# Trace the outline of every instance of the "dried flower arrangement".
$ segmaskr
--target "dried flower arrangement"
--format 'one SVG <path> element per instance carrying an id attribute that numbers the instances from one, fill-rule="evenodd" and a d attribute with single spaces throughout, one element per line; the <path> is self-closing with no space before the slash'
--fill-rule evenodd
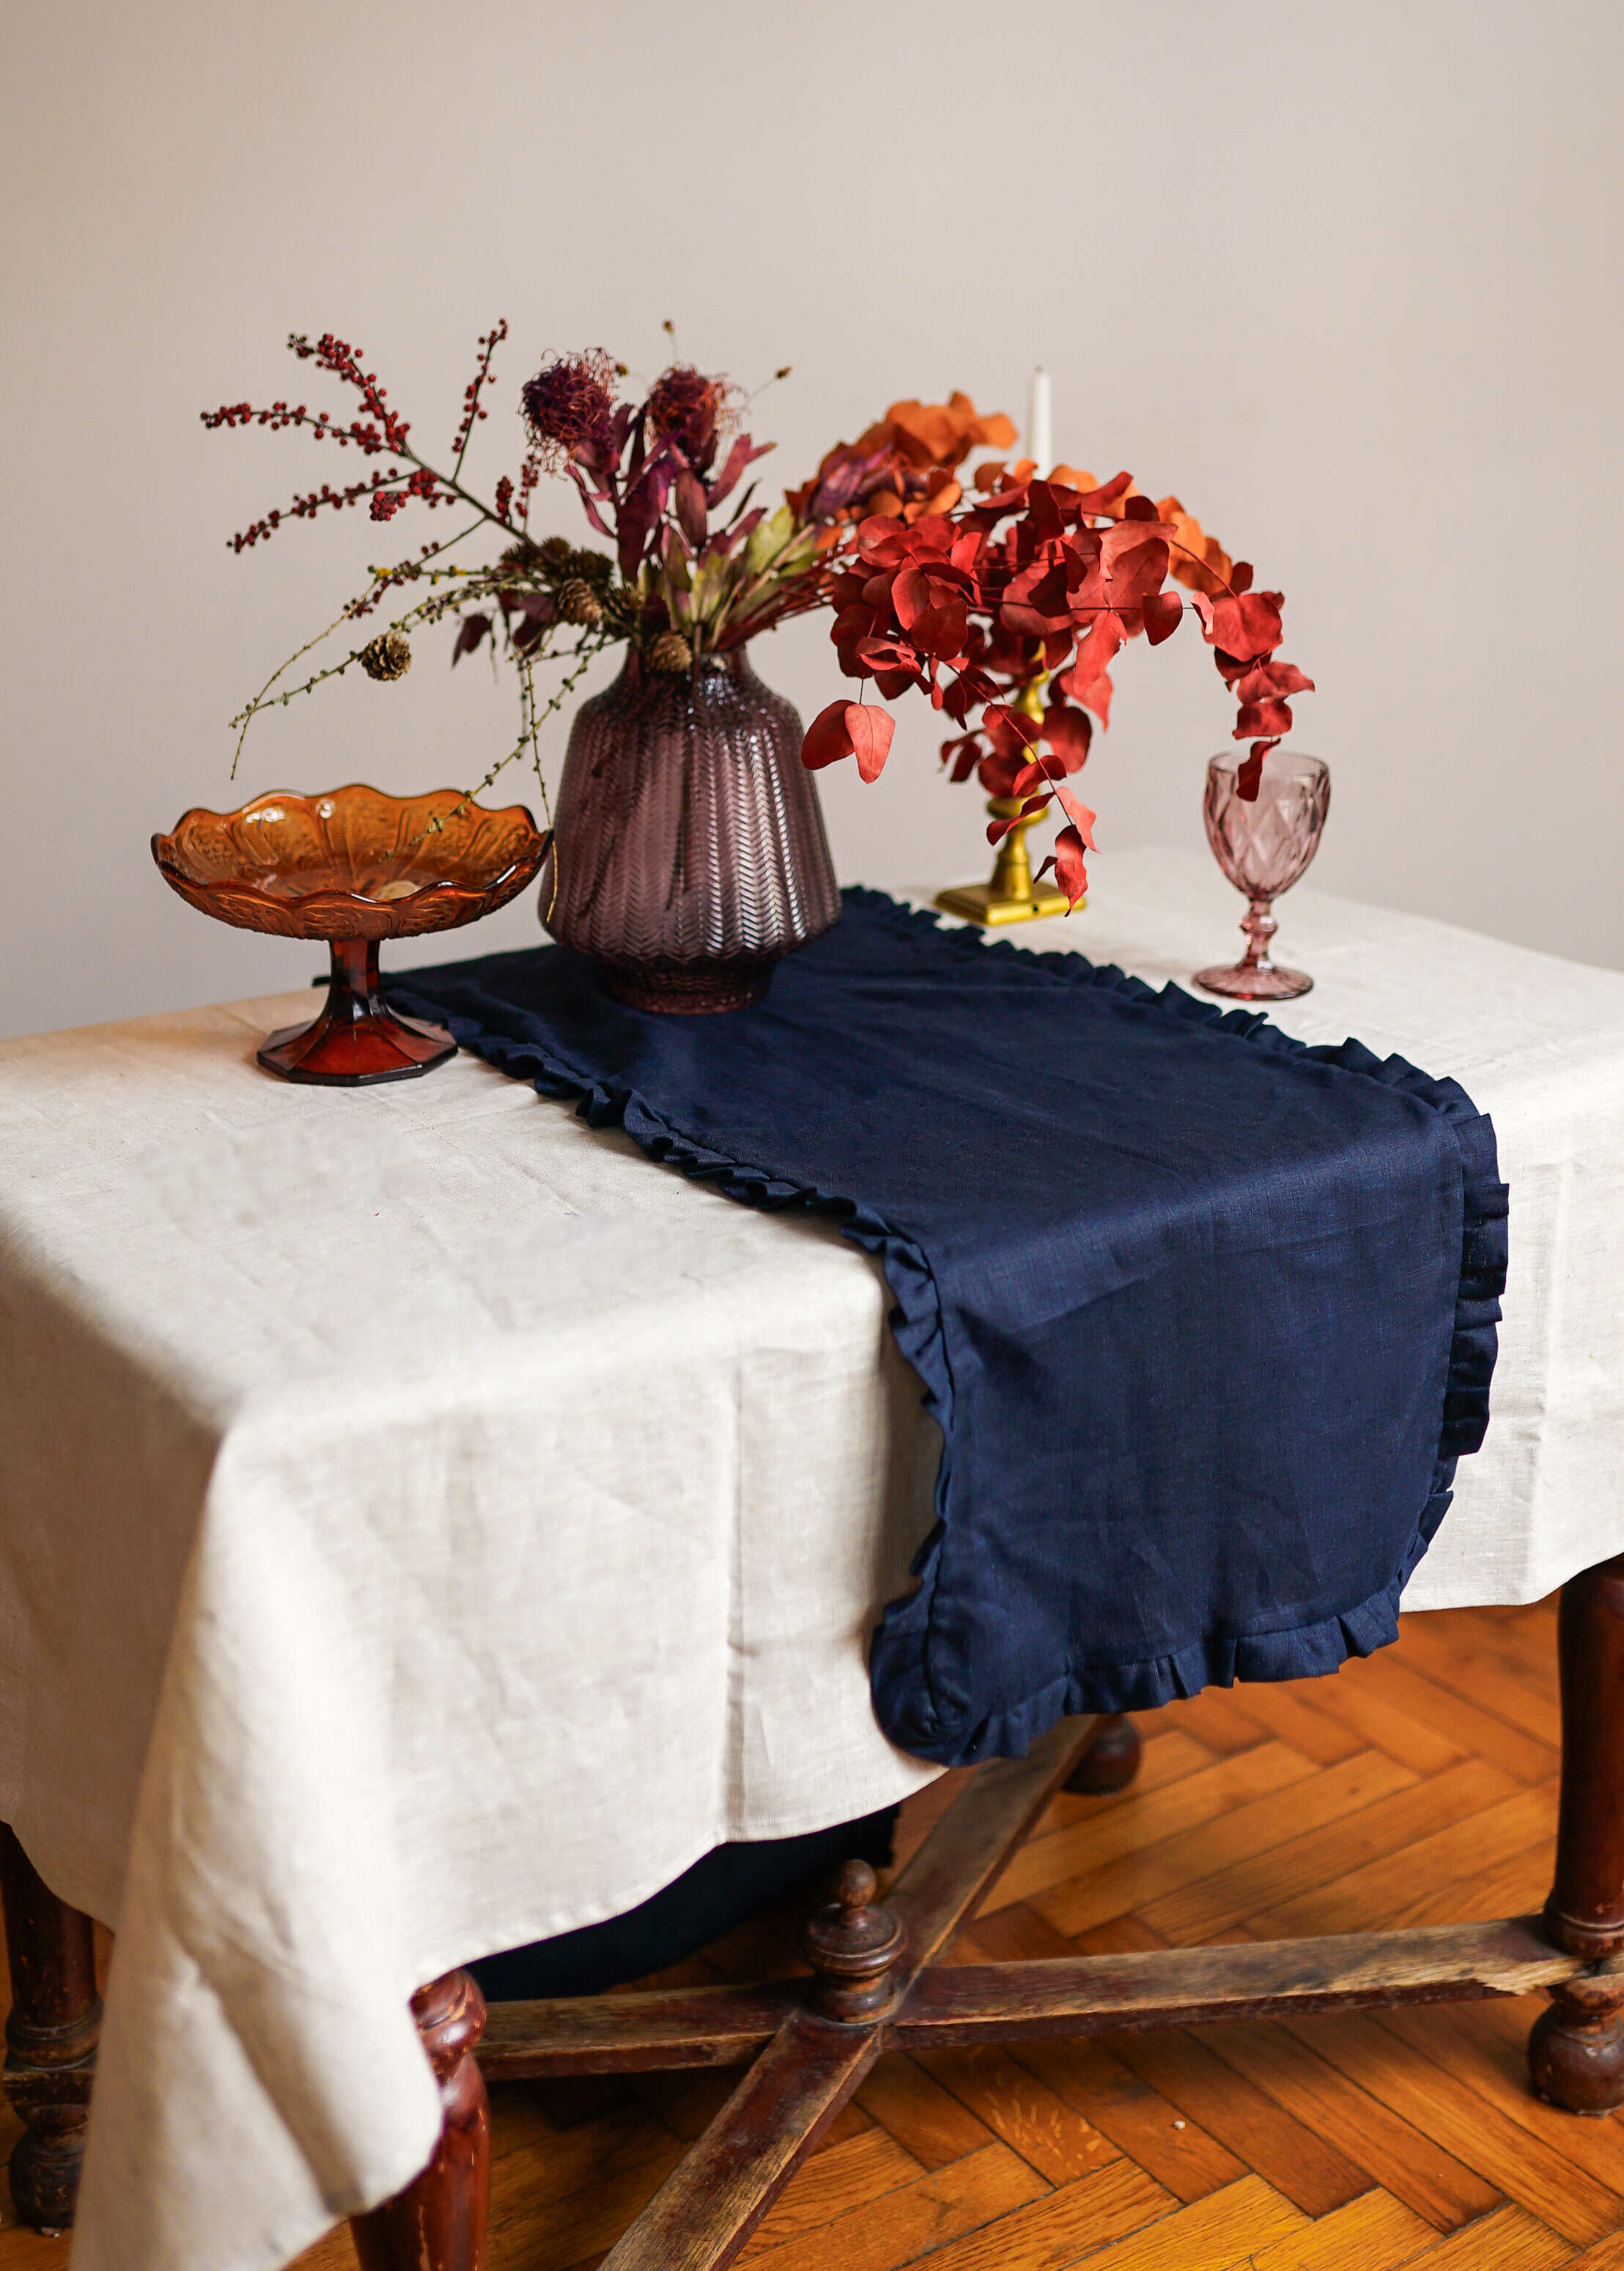
<path id="1" fill-rule="evenodd" d="M 1168 581 L 1183 585 L 1238 711 L 1235 737 L 1251 741 L 1241 791 L 1253 795 L 1263 757 L 1292 724 L 1289 697 L 1313 684 L 1295 666 L 1278 660 L 1282 607 L 1170 496 L 1153 503 L 1124 472 L 1101 485 L 1087 472 L 997 459 L 982 463 L 967 491 L 958 473 L 974 450 L 1012 446 L 1015 428 L 956 392 L 945 405 L 901 400 L 771 511 L 739 483 L 768 449 L 740 428 L 745 404 L 728 381 L 674 361 L 635 403 L 616 398 L 626 369 L 601 352 L 551 356 L 521 391 L 527 445 L 514 475 L 502 474 L 488 503 L 463 485 L 463 465 L 508 327 L 501 322 L 480 341 L 446 473 L 422 458 L 360 351 L 331 334 L 289 339 L 291 351 L 358 391 L 365 413 L 344 424 L 302 404 L 227 405 L 203 416 L 206 427 L 294 427 L 389 464 L 337 490 L 323 483 L 231 539 L 239 554 L 293 520 L 366 503 L 373 521 L 386 524 L 408 505 L 461 507 L 474 517 L 453 534 L 371 576 L 328 629 L 300 649 L 233 721 L 241 740 L 255 716 L 357 666 L 377 681 L 397 680 L 410 666 L 412 632 L 455 616 L 454 663 L 487 643 L 515 664 L 522 697 L 520 738 L 469 793 L 471 797 L 528 749 L 546 802 L 538 732 L 609 644 L 630 643 L 653 671 L 679 673 L 793 616 L 827 607 L 840 669 L 891 699 L 915 687 L 960 729 L 941 746 L 944 763 L 1020 808 L 989 825 L 990 841 L 1058 802 L 1064 819 L 1051 860 L 1072 905 L 1082 897 L 1094 816 L 1068 784 L 1086 760 L 1095 721 L 1109 723 L 1114 657 L 1134 637 L 1159 645 L 1178 628 L 1185 606 Z M 894 727 L 889 711 L 860 699 L 831 702 L 807 730 L 803 760 L 814 769 L 852 756 L 868 781 L 883 769 Z M 590 525 L 613 553 L 530 534 L 530 507 L 544 473 L 570 479 Z M 331 632 L 378 613 L 390 594 L 419 592 L 382 630 L 294 688 L 280 686 L 286 671 Z M 446 555 L 486 528 L 503 540 L 493 561 L 466 568 Z M 546 657 L 567 666 L 552 696 L 538 704 L 533 670 Z"/>

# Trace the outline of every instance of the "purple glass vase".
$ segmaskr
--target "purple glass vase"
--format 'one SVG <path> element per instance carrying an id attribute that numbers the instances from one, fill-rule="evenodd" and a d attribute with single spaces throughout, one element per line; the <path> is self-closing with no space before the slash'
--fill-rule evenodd
<path id="1" fill-rule="evenodd" d="M 744 652 L 704 655 L 680 674 L 655 673 L 630 649 L 617 681 L 581 705 L 572 728 L 557 802 L 554 860 L 542 887 L 541 920 L 554 937 L 597 959 L 604 987 L 613 997 L 641 1009 L 694 1013 L 730 1009 L 762 998 L 779 958 L 819 936 L 835 921 L 841 905 L 815 784 L 800 760 L 803 729 L 794 706 L 763 685 Z"/>

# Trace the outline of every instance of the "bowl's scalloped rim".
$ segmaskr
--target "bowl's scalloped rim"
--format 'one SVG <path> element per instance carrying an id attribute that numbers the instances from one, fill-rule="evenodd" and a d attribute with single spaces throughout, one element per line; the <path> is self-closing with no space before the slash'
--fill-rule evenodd
<path id="1" fill-rule="evenodd" d="M 400 796 L 358 780 L 321 792 L 269 790 L 224 813 L 203 805 L 189 808 L 168 831 L 155 831 L 151 839 L 152 856 L 164 879 L 189 903 L 236 927 L 275 930 L 278 934 L 317 938 L 332 934 L 321 922 L 323 912 L 345 919 L 363 911 L 378 923 L 376 936 L 409 934 L 405 916 L 434 912 L 443 919 L 430 923 L 412 921 L 411 932 L 450 927 L 493 910 L 520 891 L 545 862 L 552 831 L 538 829 L 528 805 L 486 808 L 463 790 L 448 787 Z M 464 805 L 480 821 L 521 820 L 531 840 L 517 858 L 508 857 L 500 869 L 477 882 L 452 874 L 439 875 L 406 898 L 382 903 L 360 892 L 327 888 L 300 897 L 271 896 L 247 875 L 200 876 L 187 867 L 182 845 L 188 827 L 209 822 L 224 828 L 249 817 L 266 806 L 283 804 L 302 808 L 315 823 L 323 818 L 315 808 L 349 795 L 363 795 L 396 810 Z M 284 917 L 274 925 L 242 920 L 231 911 L 234 903 Z"/>

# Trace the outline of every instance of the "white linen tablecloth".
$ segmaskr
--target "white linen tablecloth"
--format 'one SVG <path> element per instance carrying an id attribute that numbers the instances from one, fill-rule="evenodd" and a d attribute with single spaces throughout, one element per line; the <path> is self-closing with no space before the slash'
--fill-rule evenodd
<path id="1" fill-rule="evenodd" d="M 48 1883 L 119 1932 L 74 2258 L 82 2271 L 272 2271 L 334 2219 L 397 2190 L 433 2148 L 438 2102 L 405 2006 L 412 1988 L 461 1960 L 627 1908 L 723 1838 L 787 1835 L 877 1807 L 932 1777 L 880 1737 L 868 1707 L 864 1642 L 929 1525 L 937 1441 L 885 1326 L 887 1296 L 871 1261 L 823 1225 L 739 1209 L 465 1055 L 424 1081 L 345 1092 L 278 1083 L 252 1062 L 263 1031 L 315 1007 L 307 994 L 19 1041 L 0 1052 L 0 1805 Z M 1491 1428 L 1405 1606 L 1532 1599 L 1624 1540 L 1624 978 L 1301 889 L 1281 905 L 1283 952 L 1318 981 L 1279 1022 L 1309 1040 L 1358 1038 L 1458 1079 L 1494 1120 L 1512 1199 L 1511 1267 Z M 1100 860 L 1094 907 L 1017 942 L 1081 949 L 1160 981 L 1224 954 L 1240 905 L 1198 855 L 1141 851 Z"/>

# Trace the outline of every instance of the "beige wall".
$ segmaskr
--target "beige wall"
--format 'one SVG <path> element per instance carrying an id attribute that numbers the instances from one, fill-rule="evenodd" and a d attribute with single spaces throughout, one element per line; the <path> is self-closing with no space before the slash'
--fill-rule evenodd
<path id="1" fill-rule="evenodd" d="M 4 41 L 5 666 L 0 1031 L 20 1031 L 296 983 L 316 957 L 207 925 L 163 890 L 145 838 L 191 801 L 233 801 L 226 719 L 291 646 L 333 614 L 380 538 L 354 513 L 234 560 L 226 534 L 337 464 L 293 435 L 205 435 L 195 412 L 226 398 L 318 396 L 279 344 L 291 327 L 360 339 L 424 441 L 449 441 L 474 335 L 503 313 L 515 331 L 478 469 L 512 460 L 516 384 L 545 347 L 599 343 L 649 370 L 672 314 L 685 354 L 752 383 L 786 361 L 796 376 L 761 406 L 782 482 L 896 396 L 962 388 L 1018 413 L 1033 361 L 1052 369 L 1059 453 L 1169 489 L 1287 593 L 1288 652 L 1319 679 L 1294 739 L 1331 760 L 1336 801 L 1317 875 L 1327 886 L 1624 965 L 1618 708 L 1620 14 L 1613 0 L 1170 1 L 1138 10 L 1036 0 L 656 5 L 626 0 L 115 7 L 16 0 Z M 240 790 L 366 777 L 402 788 L 476 778 L 510 728 L 510 692 L 426 642 L 402 687 L 343 686 L 264 722 L 249 740 Z M 1170 648 L 1124 659 L 1115 725 L 1089 770 L 1101 846 L 1198 835 L 1202 763 L 1229 723 L 1206 653 L 1187 628 Z M 936 778 L 932 719 L 907 710 L 885 782 L 823 777 L 842 875 L 883 883 L 976 874 L 983 862 L 976 802 Z M 762 651 L 762 670 L 810 711 L 840 687 L 821 628 L 801 624 Z M 486 927 L 482 946 L 535 936 L 528 902 Z"/>

